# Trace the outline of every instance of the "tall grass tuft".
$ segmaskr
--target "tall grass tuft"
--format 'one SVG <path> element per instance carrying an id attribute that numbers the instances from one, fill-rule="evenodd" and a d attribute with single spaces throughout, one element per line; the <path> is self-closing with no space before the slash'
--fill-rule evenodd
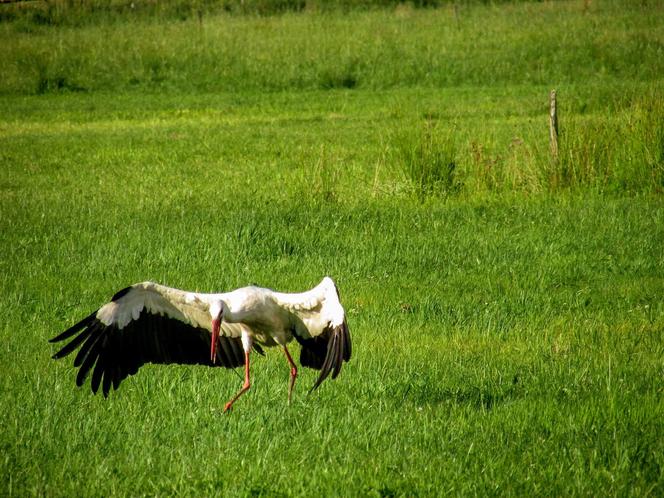
<path id="1" fill-rule="evenodd" d="M 643 145 L 642 152 L 642 159 L 646 169 L 646 175 L 650 175 L 652 185 L 656 192 L 660 193 L 664 192 L 664 94 L 660 91 L 647 98 L 637 106 L 637 139 L 640 139 Z"/>
<path id="2" fill-rule="evenodd" d="M 415 125 L 399 130 L 394 138 L 394 145 L 396 153 L 396 162 L 409 182 L 415 196 L 421 201 L 430 196 L 443 196 L 452 194 L 459 191 L 461 185 L 457 176 L 457 151 L 454 128 L 444 128 L 427 119 L 424 125 Z"/>
<path id="3" fill-rule="evenodd" d="M 601 116 L 581 116 L 570 119 L 568 124 L 561 130 L 560 155 L 558 161 L 552 163 L 549 186 L 552 191 L 562 188 L 590 187 L 603 191 L 628 192 L 661 192 L 664 186 L 664 105 L 662 97 L 657 92 L 637 98 L 628 109 Z"/>

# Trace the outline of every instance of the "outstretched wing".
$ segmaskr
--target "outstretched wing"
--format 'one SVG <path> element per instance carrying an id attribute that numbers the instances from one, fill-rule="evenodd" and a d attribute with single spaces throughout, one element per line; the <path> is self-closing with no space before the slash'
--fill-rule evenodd
<path id="1" fill-rule="evenodd" d="M 346 319 L 344 310 L 341 304 L 337 287 L 330 278 L 326 277 L 310 294 L 303 302 L 307 302 L 306 306 L 302 305 L 292 311 L 301 319 L 304 327 L 295 327 L 295 338 L 301 344 L 300 362 L 302 366 L 321 371 L 311 391 L 315 390 L 331 373 L 333 379 L 337 377 L 341 370 L 343 363 L 350 360 L 352 351 L 351 338 Z"/>
<path id="2" fill-rule="evenodd" d="M 61 358 L 80 348 L 74 360 L 74 366 L 79 368 L 75 383 L 80 387 L 92 370 L 91 389 L 95 394 L 101 385 L 105 397 L 113 386 L 115 390 L 125 378 L 136 373 L 141 366 L 147 363 L 166 364 L 195 364 L 233 368 L 245 364 L 239 326 L 223 323 L 217 350 L 217 362 L 213 365 L 210 360 L 210 320 L 207 302 L 200 295 L 145 282 L 124 289 L 115 294 L 111 301 L 50 341 L 57 342 L 72 338 L 63 348 L 53 355 L 54 359 Z"/>

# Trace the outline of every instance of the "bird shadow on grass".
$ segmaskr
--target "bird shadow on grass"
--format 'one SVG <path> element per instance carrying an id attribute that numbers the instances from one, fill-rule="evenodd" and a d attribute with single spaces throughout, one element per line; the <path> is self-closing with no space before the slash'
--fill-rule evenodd
<path id="1" fill-rule="evenodd" d="M 481 386 L 474 385 L 466 386 L 441 386 L 434 383 L 419 381 L 393 386 L 393 399 L 400 403 L 409 402 L 417 406 L 432 405 L 455 405 L 466 406 L 481 410 L 490 410 L 496 407 L 525 397 L 526 391 L 517 373 L 511 381 Z"/>

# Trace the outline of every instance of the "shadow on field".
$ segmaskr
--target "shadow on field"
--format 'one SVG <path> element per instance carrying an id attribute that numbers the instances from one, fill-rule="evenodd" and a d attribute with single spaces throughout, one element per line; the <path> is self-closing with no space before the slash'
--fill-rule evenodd
<path id="1" fill-rule="evenodd" d="M 490 386 L 441 387 L 432 384 L 412 383 L 401 387 L 401 393 L 399 397 L 404 401 L 409 401 L 417 405 L 459 405 L 472 407 L 479 410 L 491 410 L 497 406 L 525 397 L 525 392 L 518 376 L 516 374 L 510 384 L 501 384 Z"/>

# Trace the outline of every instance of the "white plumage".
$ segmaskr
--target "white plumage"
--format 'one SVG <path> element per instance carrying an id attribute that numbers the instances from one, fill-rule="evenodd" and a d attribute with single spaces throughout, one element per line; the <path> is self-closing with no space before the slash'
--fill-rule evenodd
<path id="1" fill-rule="evenodd" d="M 291 369 L 288 397 L 289 401 L 298 371 L 286 346 L 294 337 L 301 345 L 300 364 L 321 371 L 312 391 L 331 374 L 334 379 L 351 355 L 351 339 L 336 286 L 330 277 L 325 277 L 319 285 L 304 293 L 284 293 L 251 286 L 224 293 L 208 294 L 183 291 L 151 282 L 138 283 L 116 293 L 110 302 L 50 341 L 56 342 L 76 336 L 52 357 L 61 358 L 80 348 L 74 362 L 79 369 L 76 382 L 80 387 L 92 370 L 91 389 L 96 393 L 101 385 L 106 397 L 112 385 L 116 390 L 121 381 L 133 374 L 145 363 L 163 363 L 198 364 L 231 368 L 245 365 L 245 381 L 241 389 L 225 406 L 226 411 L 250 386 L 249 359 L 252 348 L 262 354 L 262 346 L 278 346 L 282 348 Z"/>

